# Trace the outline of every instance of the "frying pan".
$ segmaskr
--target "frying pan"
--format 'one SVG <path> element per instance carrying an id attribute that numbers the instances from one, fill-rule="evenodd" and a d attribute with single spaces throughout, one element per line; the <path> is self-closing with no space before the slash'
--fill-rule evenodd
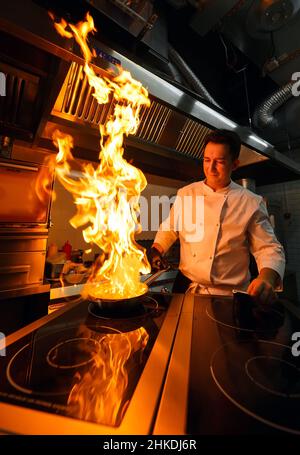
<path id="1" fill-rule="evenodd" d="M 140 294 L 137 296 L 128 298 L 120 299 L 91 299 L 91 301 L 98 305 L 99 308 L 104 310 L 116 312 L 114 311 L 123 311 L 130 310 L 135 308 L 141 304 L 141 298 L 145 297 L 150 289 L 146 289 L 144 293 Z M 164 273 L 170 270 L 170 265 L 164 269 L 158 271 L 153 274 L 144 281 L 144 282 L 148 287 L 160 276 Z"/>

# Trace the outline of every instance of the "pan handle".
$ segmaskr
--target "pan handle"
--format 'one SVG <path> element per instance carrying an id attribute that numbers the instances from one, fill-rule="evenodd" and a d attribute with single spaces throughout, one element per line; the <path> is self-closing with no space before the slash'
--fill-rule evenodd
<path id="1" fill-rule="evenodd" d="M 159 270 L 146 279 L 144 282 L 148 287 L 160 276 L 164 273 L 170 270 L 172 268 L 169 266 L 164 269 L 160 270 Z"/>

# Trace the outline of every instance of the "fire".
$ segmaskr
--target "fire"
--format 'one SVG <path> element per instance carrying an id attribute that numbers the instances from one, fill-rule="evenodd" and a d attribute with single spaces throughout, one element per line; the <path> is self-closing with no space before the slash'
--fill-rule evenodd
<path id="1" fill-rule="evenodd" d="M 40 169 L 35 182 L 35 192 L 34 192 L 40 201 L 45 203 L 49 199 L 49 195 L 52 195 L 52 181 L 53 175 L 55 171 L 55 162 L 52 156 L 47 156 L 44 161 L 44 165 Z"/>
<path id="2" fill-rule="evenodd" d="M 125 333 L 107 333 L 95 338 L 99 343 L 100 348 L 98 353 L 93 353 L 93 366 L 88 371 L 83 373 L 77 372 L 74 378 L 76 382 L 71 391 L 68 398 L 68 404 L 73 417 L 113 426 L 120 424 L 128 403 L 126 395 L 126 391 L 128 384 L 128 374 L 126 368 L 126 363 L 137 362 L 133 358 L 134 352 L 141 356 L 148 342 L 149 336 L 146 330 L 142 327 L 131 332 Z"/>
<path id="3" fill-rule="evenodd" d="M 139 123 L 139 115 L 141 107 L 150 105 L 147 90 L 126 71 L 119 67 L 119 74 L 110 79 L 96 75 L 90 63 L 93 55 L 87 43 L 88 34 L 96 30 L 91 16 L 87 14 L 85 21 L 75 25 L 64 22 L 55 25 L 58 32 L 67 38 L 74 37 L 81 49 L 85 60 L 84 70 L 88 78 L 89 83 L 94 89 L 93 95 L 99 104 L 107 102 L 110 96 L 114 97 L 115 105 L 113 114 L 104 125 L 100 125 L 101 140 L 99 157 L 100 163 L 96 170 L 91 163 L 82 167 L 82 177 L 75 179 L 71 177 L 73 138 L 56 130 L 52 139 L 59 149 L 56 159 L 57 163 L 56 168 L 58 177 L 67 190 L 73 194 L 78 213 L 69 221 L 74 228 L 83 227 L 83 235 L 86 242 L 97 244 L 103 253 L 97 260 L 83 292 L 84 297 L 112 299 L 120 299 L 134 297 L 142 294 L 147 290 L 147 286 L 140 282 L 140 273 L 150 273 L 150 267 L 145 254 L 145 250 L 137 244 L 134 238 L 135 232 L 141 229 L 138 219 L 140 193 L 145 187 L 147 183 L 143 173 L 123 158 L 123 147 L 124 135 L 135 134 Z M 67 26 L 71 31 L 66 30 Z"/>

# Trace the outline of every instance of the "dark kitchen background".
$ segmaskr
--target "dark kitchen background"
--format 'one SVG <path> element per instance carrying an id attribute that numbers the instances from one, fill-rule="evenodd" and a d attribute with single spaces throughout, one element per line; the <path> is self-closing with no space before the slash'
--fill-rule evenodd
<path id="1" fill-rule="evenodd" d="M 232 175 L 235 181 L 264 197 L 274 229 L 286 252 L 287 264 L 282 295 L 299 318 L 300 292 L 300 98 L 300 33 L 300 0 L 39 0 L 31 1 L 11 0 L 1 4 L 0 21 L 0 331 L 8 335 L 65 305 L 78 295 L 87 276 L 86 271 L 101 252 L 83 241 L 81 229 L 71 227 L 69 220 L 76 212 L 72 197 L 55 178 L 46 158 L 58 152 L 51 138 L 57 127 L 74 138 L 74 155 L 79 163 L 98 164 L 99 144 L 99 126 L 106 122 L 114 106 L 113 98 L 106 105 L 97 105 L 83 70 L 83 59 L 76 43 L 57 34 L 48 12 L 58 21 L 63 17 L 67 22 L 78 23 L 88 10 L 93 17 L 97 31 L 90 40 L 97 54 L 93 62 L 96 73 L 104 76 L 121 64 L 148 89 L 151 105 L 141 110 L 141 121 L 136 134 L 125 139 L 125 158 L 145 173 L 148 184 L 142 195 L 150 202 L 152 196 L 174 196 L 179 188 L 203 177 L 202 168 L 203 141 L 206 134 L 216 128 L 235 129 L 242 139 L 240 166 Z M 179 364 L 188 372 L 194 302 L 181 295 L 171 296 L 176 269 L 158 282 L 151 290 L 160 291 L 156 302 L 146 305 L 151 345 L 146 353 L 152 361 L 144 376 L 142 363 L 132 383 L 131 395 L 141 375 L 140 383 L 153 386 L 133 396 L 134 407 L 129 406 L 122 431 L 131 431 L 130 418 L 146 432 L 168 433 L 176 430 L 168 423 L 181 421 L 186 415 L 178 412 L 187 388 L 159 410 L 156 430 L 154 421 L 163 384 L 166 378 L 166 398 L 172 397 L 174 380 L 180 388 L 188 385 L 176 371 Z M 57 327 L 54 317 L 34 333 L 25 329 L 24 338 L 10 338 L 9 356 L 21 363 L 12 369 L 10 361 L 0 387 L 0 395 L 5 402 L 16 401 L 15 389 L 9 397 L 13 380 L 19 393 L 32 394 L 27 382 L 26 356 L 33 355 L 29 369 L 43 399 L 33 405 L 34 409 L 44 410 L 52 406 L 52 415 L 69 416 L 69 410 L 60 394 L 60 377 L 51 370 L 57 359 L 53 344 L 66 345 L 77 333 L 77 328 L 69 327 L 69 314 L 83 329 L 97 332 L 92 313 L 83 302 L 61 318 Z M 203 427 L 197 401 L 202 399 L 197 390 L 198 380 L 209 384 L 212 402 L 217 396 L 225 410 L 231 406 L 210 381 L 210 357 L 215 359 L 215 379 L 223 375 L 223 363 L 213 351 L 226 339 L 234 351 L 236 339 L 257 332 L 257 320 L 250 315 L 251 325 L 239 305 L 231 312 L 226 302 L 205 304 L 198 295 L 199 303 L 194 323 L 190 398 L 189 427 L 177 430 L 196 433 Z M 294 414 L 290 415 L 290 397 L 299 399 L 299 366 L 295 367 L 289 351 L 282 354 L 286 376 L 275 375 L 276 385 L 264 382 L 268 368 L 262 370 L 262 385 L 257 396 L 267 389 L 276 397 L 263 416 L 251 408 L 254 402 L 245 389 L 241 407 L 250 406 L 247 417 L 241 425 L 246 427 L 256 412 L 273 428 L 269 431 L 284 430 L 299 433 L 299 419 L 294 419 L 298 404 L 293 400 Z M 288 309 L 275 308 L 269 320 L 262 315 L 258 332 L 263 340 L 256 340 L 249 349 L 262 349 L 264 356 L 274 361 L 280 349 L 288 344 L 287 335 L 298 329 L 298 318 L 285 318 Z M 209 419 L 204 418 L 210 431 L 230 433 L 231 419 L 224 423 L 212 406 Z M 149 399 L 151 411 L 143 423 L 133 412 L 135 404 Z M 156 228 L 138 234 L 137 241 L 147 248 L 152 244 Z M 53 403 L 44 401 L 48 370 L 53 377 Z M 21 413 L 12 432 L 30 432 L 28 421 Z M 178 243 L 168 253 L 168 259 L 175 269 L 179 259 Z M 204 374 L 198 370 L 199 346 L 206 361 Z M 62 431 L 80 432 L 80 418 L 71 427 L 61 427 Z M 60 427 L 41 420 L 40 432 Z M 115 331 L 128 333 L 131 322 L 125 321 L 125 328 L 117 322 Z M 161 362 L 160 345 L 154 340 L 168 339 Z M 274 408 L 286 410 L 282 422 L 275 412 Z M 244 343 L 237 356 L 243 359 L 248 348 Z M 208 326 L 211 344 L 202 340 Z M 170 374 L 166 374 L 173 346 L 175 352 L 171 362 Z M 253 432 L 262 431 L 256 421 Z M 176 330 L 182 306 L 184 313 Z M 237 409 L 232 417 L 240 422 Z M 73 376 L 66 373 L 68 386 Z M 86 421 L 103 424 L 95 418 Z M 254 379 L 250 386 L 257 392 Z M 173 321 L 173 330 L 165 328 Z M 46 375 L 40 383 L 41 371 Z M 233 390 L 231 401 L 237 400 Z M 271 364 L 276 372 L 282 370 Z"/>
<path id="2" fill-rule="evenodd" d="M 81 20 L 83 11 L 91 11 L 98 33 L 93 37 L 98 54 L 95 64 L 105 70 L 119 61 L 118 55 L 145 68 L 144 85 L 150 84 L 147 78 L 150 74 L 158 75 L 160 85 L 158 92 L 150 87 L 151 109 L 142 111 L 142 120 L 136 136 L 126 140 L 125 157 L 145 172 L 149 183 L 144 195 L 149 199 L 153 195 L 174 195 L 179 187 L 201 177 L 201 145 L 205 133 L 215 126 L 208 117 L 193 112 L 193 103 L 199 100 L 217 115 L 226 117 L 224 125 L 236 124 L 244 142 L 241 158 L 241 166 L 235 173 L 236 180 L 265 196 L 276 232 L 285 248 L 288 262 L 286 275 L 290 296 L 297 303 L 297 288 L 300 284 L 300 268 L 298 258 L 300 236 L 298 199 L 299 189 L 299 97 L 292 96 L 291 79 L 299 61 L 298 42 L 299 2 L 219 1 L 104 1 L 38 1 L 32 2 L 11 2 L 3 6 L 1 16 L 1 57 L 0 68 L 6 76 L 6 96 L 0 96 L 1 157 L 5 160 L 42 164 L 46 155 L 55 151 L 51 138 L 53 130 L 58 126 L 75 138 L 75 156 L 84 161 L 98 162 L 98 125 L 108 117 L 112 104 L 96 109 L 82 72 L 78 50 L 75 44 L 60 37 L 54 30 L 47 11 L 72 22 Z M 32 234 L 43 239 L 43 246 L 23 241 L 19 255 L 15 241 L 2 254 L 2 286 L 5 291 L 9 279 L 12 283 L 36 284 L 37 278 L 23 268 L 21 252 L 42 253 L 44 258 L 50 246 L 61 250 L 67 242 L 82 260 L 91 261 L 98 252 L 83 241 L 80 230 L 73 229 L 68 222 L 75 210 L 71 197 L 56 180 L 53 187 L 57 195 L 41 230 L 30 227 Z M 164 80 L 180 91 L 183 100 L 176 104 L 165 97 Z M 143 232 L 137 239 L 146 246 L 150 244 L 155 232 Z M 15 231 L 16 236 L 26 236 L 26 219 L 21 219 L 22 228 Z M 38 285 L 42 285 L 44 261 L 39 260 Z M 171 260 L 178 261 L 178 247 L 170 252 Z M 7 231 L 3 231 L 3 244 L 7 244 Z M 9 269 L 11 253 L 17 257 Z M 19 220 L 11 218 L 11 227 Z"/>
<path id="3" fill-rule="evenodd" d="M 292 78 L 299 66 L 300 46 L 299 37 L 300 5 L 299 1 L 195 1 L 189 0 L 141 1 L 101 0 L 68 2 L 43 0 L 22 2 L 15 0 L 3 5 L 0 18 L 1 48 L 0 70 L 7 75 L 6 96 L 0 98 L 1 158 L 42 164 L 46 154 L 55 152 L 51 137 L 56 126 L 73 135 L 76 157 L 85 161 L 98 162 L 98 124 L 104 122 L 110 112 L 111 104 L 96 110 L 91 94 L 83 77 L 80 54 L 75 43 L 58 36 L 46 11 L 51 11 L 58 19 L 62 17 L 71 22 L 82 20 L 83 11 L 91 11 L 98 31 L 93 38 L 98 55 L 95 65 L 104 70 L 125 59 L 146 69 L 142 82 L 150 88 L 151 110 L 144 110 L 137 135 L 126 140 L 125 157 L 145 172 L 149 183 L 144 195 L 174 195 L 179 187 L 201 177 L 201 145 L 205 133 L 217 126 L 205 112 L 193 111 L 193 104 L 200 100 L 203 107 L 213 108 L 215 115 L 227 117 L 221 127 L 236 125 L 244 143 L 241 158 L 241 166 L 233 177 L 265 197 L 277 235 L 284 245 L 287 256 L 287 277 L 291 296 L 298 302 L 296 287 L 300 288 L 300 267 L 298 259 L 300 240 L 300 216 L 298 200 L 300 192 L 299 136 L 300 98 L 293 95 L 291 90 Z M 89 246 L 82 239 L 81 232 L 70 227 L 68 221 L 74 211 L 71 197 L 56 180 L 54 187 L 58 196 L 51 209 L 44 234 L 48 247 L 53 244 L 60 250 L 68 240 L 74 251 L 88 250 Z M 172 95 L 165 96 L 164 80 L 180 92 L 181 101 L 172 101 Z M 144 232 L 137 238 L 147 247 L 154 236 L 155 232 Z M 159 90 L 153 89 L 148 78 L 151 74 L 159 77 Z M 82 257 L 87 261 L 92 261 L 97 251 L 93 249 Z M 176 263 L 178 252 L 176 248 L 170 253 Z M 18 269 L 18 280 L 22 274 Z"/>

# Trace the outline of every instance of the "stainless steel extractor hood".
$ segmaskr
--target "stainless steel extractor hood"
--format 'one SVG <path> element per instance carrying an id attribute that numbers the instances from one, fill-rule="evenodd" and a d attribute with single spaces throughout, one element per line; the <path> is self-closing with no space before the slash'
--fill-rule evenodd
<path id="1" fill-rule="evenodd" d="M 141 122 L 136 135 L 125 140 L 125 156 L 146 172 L 189 181 L 200 177 L 202 146 L 206 133 L 215 128 L 225 128 L 236 131 L 242 139 L 241 167 L 236 171 L 235 178 L 254 177 L 258 185 L 296 179 L 300 177 L 300 165 L 275 150 L 273 146 L 263 140 L 248 128 L 242 127 L 228 117 L 220 110 L 204 101 L 196 94 L 170 80 L 164 79 L 145 67 L 109 48 L 94 38 L 91 42 L 97 55 L 94 61 L 95 72 L 108 75 L 108 70 L 116 71 L 116 63 L 120 63 L 127 70 L 148 89 L 151 100 L 151 107 L 142 111 Z M 98 125 L 106 120 L 113 108 L 113 101 L 101 106 L 97 106 L 83 71 L 83 62 L 78 47 L 74 42 L 57 37 L 54 40 L 53 26 L 45 11 L 29 1 L 33 11 L 28 15 L 29 6 L 23 22 L 22 14 L 14 15 L 8 6 L 0 14 L 0 30 L 4 37 L 18 42 L 20 47 L 29 45 L 40 52 L 47 64 L 44 69 L 40 80 L 36 82 L 36 97 L 29 106 L 40 106 L 39 119 L 29 126 L 27 137 L 21 137 L 37 146 L 54 150 L 51 137 L 54 129 L 58 127 L 73 135 L 75 144 L 75 155 L 91 160 L 98 161 L 99 137 Z M 11 123 L 10 129 L 4 128 L 4 133 L 13 135 L 19 125 Z M 34 64 L 32 60 L 29 74 L 34 73 Z M 15 69 L 17 62 L 16 57 L 12 63 Z M 43 87 L 47 87 L 46 98 L 43 91 Z M 22 2 L 14 0 L 22 8 Z M 3 60 L 7 62 L 7 54 Z M 0 128 L 5 126 L 2 121 Z"/>

